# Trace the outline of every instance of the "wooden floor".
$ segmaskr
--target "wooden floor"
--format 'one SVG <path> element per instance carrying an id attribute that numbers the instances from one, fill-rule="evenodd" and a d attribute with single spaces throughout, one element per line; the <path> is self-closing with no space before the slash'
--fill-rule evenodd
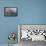
<path id="1" fill-rule="evenodd" d="M 19 44 L 15 44 L 15 46 L 46 46 L 46 42 L 38 41 L 32 42 L 31 40 L 25 41 L 26 40 L 21 40 Z M 8 44 L 0 44 L 0 46 L 8 46 Z M 10 44 L 10 46 L 11 46 L 11 45 Z"/>
<path id="2" fill-rule="evenodd" d="M 22 40 L 21 39 L 20 44 L 19 46 L 46 46 L 46 42 L 44 41 L 36 41 L 32 42 L 31 40 L 25 41 L 27 40 Z"/>

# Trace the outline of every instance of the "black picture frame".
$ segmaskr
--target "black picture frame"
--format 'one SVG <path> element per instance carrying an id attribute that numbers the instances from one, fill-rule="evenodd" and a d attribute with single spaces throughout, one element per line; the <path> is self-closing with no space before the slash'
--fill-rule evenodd
<path id="1" fill-rule="evenodd" d="M 4 16 L 11 17 L 18 16 L 18 8 L 16 7 L 4 7 Z"/>

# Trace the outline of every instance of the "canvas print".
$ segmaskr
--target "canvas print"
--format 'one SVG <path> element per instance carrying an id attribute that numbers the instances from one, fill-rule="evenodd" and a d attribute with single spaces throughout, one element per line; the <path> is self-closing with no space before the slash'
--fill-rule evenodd
<path id="1" fill-rule="evenodd" d="M 4 10 L 4 16 L 17 16 L 17 7 L 5 7 Z"/>

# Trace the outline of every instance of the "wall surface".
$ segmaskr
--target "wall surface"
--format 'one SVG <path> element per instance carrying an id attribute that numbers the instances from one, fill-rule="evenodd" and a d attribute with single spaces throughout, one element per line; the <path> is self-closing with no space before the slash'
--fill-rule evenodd
<path id="1" fill-rule="evenodd" d="M 0 0 L 0 44 L 7 44 L 8 42 L 7 35 L 8 37 L 9 32 L 18 32 L 17 28 L 17 24 L 46 24 L 46 0 Z M 4 17 L 4 7 L 18 7 L 18 16 L 16 17 Z M 17 40 L 16 41 L 17 43 Z"/>

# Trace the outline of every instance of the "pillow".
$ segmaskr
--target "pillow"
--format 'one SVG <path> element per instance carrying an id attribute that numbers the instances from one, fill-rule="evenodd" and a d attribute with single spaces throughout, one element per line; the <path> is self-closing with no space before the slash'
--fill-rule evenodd
<path id="1" fill-rule="evenodd" d="M 28 36 L 28 30 L 21 30 L 21 36 L 22 34 L 21 39 L 26 38 L 27 40 Z"/>

